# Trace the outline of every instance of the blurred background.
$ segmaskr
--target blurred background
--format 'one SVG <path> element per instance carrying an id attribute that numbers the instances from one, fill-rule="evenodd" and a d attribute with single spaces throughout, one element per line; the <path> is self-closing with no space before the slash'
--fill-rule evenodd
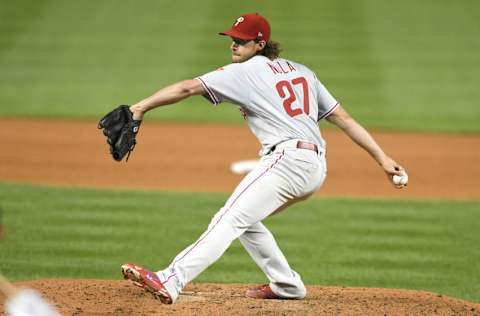
<path id="1" fill-rule="evenodd" d="M 97 118 L 116 104 L 136 102 L 164 85 L 182 79 L 195 77 L 229 63 L 229 39 L 216 34 L 229 26 L 241 12 L 259 12 L 268 18 L 272 26 L 272 38 L 282 43 L 284 56 L 310 66 L 331 91 L 358 119 L 369 127 L 382 129 L 474 133 L 480 132 L 480 115 L 478 82 L 480 77 L 480 2 L 473 0 L 384 1 L 380 0 L 314 1 L 240 1 L 234 3 L 220 0 L 184 1 L 127 0 L 123 1 L 107 0 L 96 1 L 24 0 L 12 1 L 0 0 L 0 116 L 5 117 L 52 117 Z M 197 101 L 192 99 L 183 106 L 173 107 L 159 113 L 155 111 L 150 117 L 171 121 L 242 122 L 236 110 L 229 107 L 212 108 L 207 106 L 187 106 Z"/>
<path id="2" fill-rule="evenodd" d="M 219 36 L 241 13 L 258 12 L 271 21 L 272 39 L 282 43 L 284 57 L 310 66 L 330 91 L 356 119 L 378 135 L 389 151 L 411 168 L 419 160 L 418 171 L 436 168 L 427 180 L 411 174 L 412 190 L 422 187 L 431 198 L 367 198 L 355 196 L 316 197 L 266 221 L 290 261 L 307 284 L 422 289 L 480 302 L 480 209 L 478 180 L 480 149 L 480 1 L 476 0 L 342 0 L 276 1 L 175 0 L 92 0 L 72 1 L 50 0 L 0 0 L 0 195 L 0 202 L 6 234 L 0 245 L 0 271 L 14 281 L 48 278 L 83 278 L 120 279 L 119 264 L 131 261 L 153 268 L 164 267 L 177 252 L 197 238 L 217 209 L 222 206 L 232 185 L 216 193 L 199 192 L 187 186 L 180 192 L 172 192 L 162 170 L 183 167 L 177 163 L 186 142 L 173 131 L 175 124 L 201 124 L 209 139 L 234 134 L 229 141 L 245 137 L 239 132 L 227 133 L 230 126 L 247 129 L 237 109 L 231 106 L 212 107 L 202 98 L 193 98 L 174 106 L 151 112 L 142 128 L 142 146 L 138 146 L 127 164 L 114 164 L 96 124 L 99 118 L 119 104 L 132 104 L 167 84 L 203 74 L 230 63 L 229 38 Z M 264 282 L 264 277 L 237 242 L 221 260 L 199 277 L 198 282 Z M 255 156 L 257 148 L 252 137 L 252 147 L 231 146 L 231 157 L 216 155 L 214 169 L 202 172 L 208 151 L 215 153 L 215 147 L 201 144 L 189 151 L 192 169 L 185 169 L 188 176 L 201 184 L 229 171 L 227 165 L 245 151 Z M 115 187 L 108 189 L 87 188 L 80 181 L 82 162 L 104 181 L 116 176 L 127 184 L 157 183 L 161 189 L 141 190 Z M 352 159 L 350 151 L 336 151 L 332 142 L 332 162 L 344 160 L 353 168 L 370 158 L 359 150 Z M 454 193 L 432 200 L 435 189 L 452 183 L 456 192 L 469 191 L 461 199 L 451 202 Z M 407 152 L 397 149 L 395 141 L 403 132 L 420 142 Z M 331 173 L 331 178 L 346 186 L 351 178 L 350 169 L 343 169 L 343 175 Z M 56 171 L 64 174 L 67 188 L 49 182 Z M 148 159 L 154 150 L 169 160 L 163 165 Z M 386 179 L 370 159 L 372 173 L 364 177 Z M 165 134 L 170 140 L 168 150 L 157 145 Z M 82 139 L 90 135 L 95 141 L 94 145 Z M 442 149 L 433 154 L 426 145 Z M 361 184 L 356 186 L 365 191 L 374 190 Z M 35 175 L 21 166 L 36 168 Z M 445 164 L 438 161 L 444 156 L 450 158 Z M 177 134 L 187 125 L 177 125 Z M 471 182 L 461 182 L 467 173 Z M 332 132 L 331 139 L 343 141 Z M 210 127 L 222 123 L 222 130 Z M 409 147 L 409 137 L 401 145 Z M 135 170 L 126 177 L 124 170 Z"/>

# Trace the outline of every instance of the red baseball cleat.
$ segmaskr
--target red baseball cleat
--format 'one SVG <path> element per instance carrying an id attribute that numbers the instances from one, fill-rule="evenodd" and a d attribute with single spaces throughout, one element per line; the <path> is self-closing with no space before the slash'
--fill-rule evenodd
<path id="1" fill-rule="evenodd" d="M 134 285 L 141 287 L 147 291 L 153 294 L 155 298 L 159 300 L 165 304 L 172 304 L 172 299 L 170 295 L 156 274 L 144 268 L 130 263 L 128 263 L 121 266 L 124 279 L 127 279 L 133 282 Z"/>
<path id="2" fill-rule="evenodd" d="M 246 296 L 251 298 L 260 299 L 280 299 L 282 298 L 273 292 L 268 284 L 264 285 L 251 288 L 246 291 Z"/>

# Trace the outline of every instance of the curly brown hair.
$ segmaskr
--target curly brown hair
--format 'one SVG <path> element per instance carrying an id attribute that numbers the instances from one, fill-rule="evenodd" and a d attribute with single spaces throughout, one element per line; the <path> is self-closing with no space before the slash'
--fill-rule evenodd
<path id="1" fill-rule="evenodd" d="M 262 55 L 270 59 L 271 60 L 273 60 L 279 57 L 280 56 L 281 48 L 279 43 L 278 42 L 269 40 L 266 44 L 264 48 L 257 54 Z"/>

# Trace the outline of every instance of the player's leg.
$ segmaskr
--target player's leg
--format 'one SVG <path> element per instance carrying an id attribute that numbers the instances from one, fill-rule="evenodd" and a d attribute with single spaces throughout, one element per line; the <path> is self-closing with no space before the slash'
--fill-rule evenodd
<path id="1" fill-rule="evenodd" d="M 266 159 L 262 159 L 259 165 L 253 170 L 241 181 L 225 204 L 213 217 L 205 232 L 199 237 L 197 241 L 190 245 L 177 255 L 167 269 L 158 272 L 158 275 L 173 298 L 175 300 L 182 288 L 222 255 L 232 242 L 254 223 L 262 219 L 257 219 L 256 209 L 267 209 L 271 208 L 276 209 L 282 206 L 288 199 L 284 197 L 278 197 L 274 198 L 274 185 L 265 186 L 266 182 L 271 182 L 272 177 L 277 178 L 271 170 L 279 163 L 276 160 Z M 245 198 L 249 199 L 256 204 L 262 200 L 270 201 L 271 207 L 257 207 L 253 210 L 247 206 L 242 206 Z M 238 206 L 247 211 L 247 216 L 240 215 L 240 209 Z M 248 218 L 248 212 L 252 213 L 252 217 Z M 263 193 L 263 197 L 259 196 Z"/>
<path id="2" fill-rule="evenodd" d="M 240 241 L 252 258 L 269 279 L 271 288 L 275 294 L 285 298 L 303 298 L 306 294 L 306 289 L 299 274 L 292 270 L 270 231 L 260 222 L 258 222 L 245 231 L 239 238 Z"/>
<path id="3" fill-rule="evenodd" d="M 197 241 L 188 247 L 177 256 L 168 268 L 157 273 L 174 300 L 184 286 L 219 258 L 229 246 L 233 240 L 239 237 L 250 227 L 281 208 L 287 203 L 310 194 L 321 185 L 324 178 L 324 171 L 321 167 L 322 163 L 312 158 L 318 166 L 309 170 L 303 170 L 304 165 L 298 163 L 291 153 L 282 152 L 262 158 L 260 165 L 249 174 L 238 186 L 223 208 L 215 215 L 207 229 Z"/>

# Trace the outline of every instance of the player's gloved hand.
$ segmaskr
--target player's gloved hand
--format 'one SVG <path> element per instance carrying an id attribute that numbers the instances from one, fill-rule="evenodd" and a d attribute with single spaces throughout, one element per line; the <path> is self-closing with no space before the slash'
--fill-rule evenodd
<path id="1" fill-rule="evenodd" d="M 391 182 L 396 188 L 400 189 L 403 188 L 408 185 L 406 184 L 408 183 L 403 184 L 395 183 L 394 178 L 394 176 L 399 176 L 401 177 L 406 175 L 406 172 L 404 168 L 392 159 L 388 157 L 382 161 L 381 165 L 385 172 L 390 183 Z"/>
<path id="2" fill-rule="evenodd" d="M 144 109 L 140 106 L 142 105 L 133 105 L 129 108 L 133 115 L 133 119 L 136 120 L 143 120 L 144 114 Z"/>
<path id="3" fill-rule="evenodd" d="M 127 161 L 136 144 L 136 137 L 142 120 L 135 120 L 132 113 L 127 105 L 120 105 L 112 111 L 105 115 L 100 121 L 98 125 L 98 129 L 103 129 L 103 133 L 106 137 L 110 148 L 110 152 L 115 161 L 120 161 L 127 155 L 126 161 Z"/>

